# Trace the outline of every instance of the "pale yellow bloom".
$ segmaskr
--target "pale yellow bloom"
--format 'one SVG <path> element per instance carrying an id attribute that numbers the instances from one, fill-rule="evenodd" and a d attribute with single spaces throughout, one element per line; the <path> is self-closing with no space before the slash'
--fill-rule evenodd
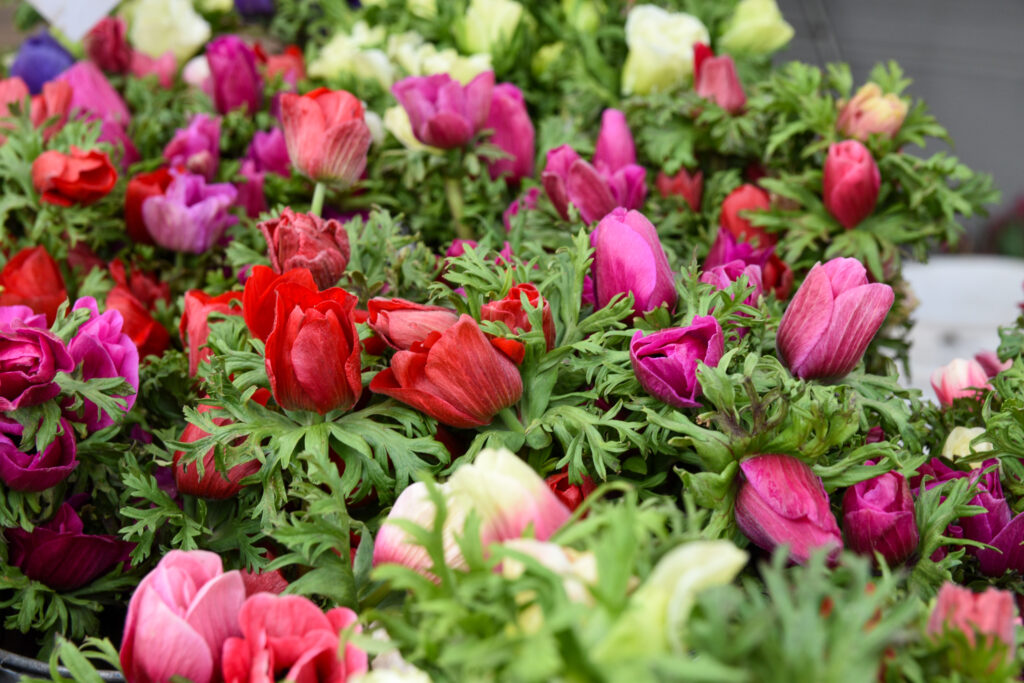
<path id="1" fill-rule="evenodd" d="M 943 446 L 942 455 L 951 461 L 977 453 L 987 452 L 993 450 L 993 445 L 987 441 L 982 441 L 974 445 L 972 450 L 971 442 L 979 436 L 985 433 L 985 429 L 980 427 L 972 428 L 957 426 L 951 430 Z M 982 461 L 969 463 L 972 469 L 979 469 L 984 466 Z"/>
<path id="2" fill-rule="evenodd" d="M 726 53 L 770 54 L 787 44 L 794 34 L 793 28 L 784 20 L 775 0 L 741 0 L 735 8 L 718 42 L 718 47 Z"/>
<path id="3" fill-rule="evenodd" d="M 456 41 L 460 49 L 470 54 L 491 53 L 501 50 L 509 43 L 519 24 L 523 14 L 523 6 L 514 0 L 471 0 L 465 16 L 456 28 Z"/>
<path id="4" fill-rule="evenodd" d="M 402 106 L 394 106 L 385 110 L 383 118 L 383 126 L 389 132 L 404 146 L 408 149 L 414 150 L 429 151 L 436 154 L 443 154 L 443 150 L 423 144 L 415 136 L 412 130 L 410 119 Z"/>
<path id="5" fill-rule="evenodd" d="M 625 26 L 626 40 L 629 51 L 623 70 L 621 87 L 623 94 L 644 94 L 667 91 L 684 84 L 693 75 L 693 45 L 698 42 L 710 44 L 710 37 L 707 29 L 697 17 L 683 13 L 673 13 L 653 5 L 637 5 L 629 13 Z"/>
<path id="6" fill-rule="evenodd" d="M 172 51 L 179 63 L 189 58 L 210 39 L 211 31 L 210 25 L 196 12 L 189 0 L 137 0 L 125 9 L 130 26 L 128 34 L 130 41 L 134 48 L 153 57 L 159 57 L 168 51 Z"/>
<path id="7" fill-rule="evenodd" d="M 311 76 L 322 78 L 329 78 L 342 74 L 352 75 L 362 80 L 378 82 L 384 89 L 389 89 L 394 81 L 394 67 L 384 51 L 370 47 L 383 42 L 385 35 L 384 29 L 380 27 L 371 28 L 363 21 L 354 25 L 351 34 L 338 33 L 325 44 L 315 59 L 309 64 L 308 71 Z"/>

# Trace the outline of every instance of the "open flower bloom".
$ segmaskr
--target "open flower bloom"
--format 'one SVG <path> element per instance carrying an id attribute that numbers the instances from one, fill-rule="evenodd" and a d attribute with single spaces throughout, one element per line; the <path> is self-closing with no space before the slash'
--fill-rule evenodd
<path id="1" fill-rule="evenodd" d="M 301 96 L 284 92 L 280 97 L 281 118 L 288 153 L 295 168 L 313 180 L 334 183 L 347 188 L 358 181 L 365 168 L 372 136 L 365 122 L 362 103 L 353 95 L 343 90 L 334 91 L 321 88 Z"/>
<path id="2" fill-rule="evenodd" d="M 126 679 L 135 683 L 161 683 L 177 675 L 197 683 L 220 681 L 221 655 L 226 640 L 242 635 L 237 616 L 246 598 L 244 582 L 239 571 L 224 572 L 220 556 L 214 553 L 200 550 L 187 551 L 171 550 L 165 554 L 156 567 L 139 583 L 129 603 L 120 653 L 120 660 Z"/>
<path id="3" fill-rule="evenodd" d="M 413 132 L 418 140 L 424 144 L 444 149 L 460 148 L 468 144 L 475 134 L 484 128 L 488 120 L 494 83 L 494 71 L 487 71 L 475 77 L 468 85 L 464 86 L 447 74 L 438 74 L 431 76 L 410 76 L 392 86 L 393 94 L 408 114 Z"/>
<path id="4" fill-rule="evenodd" d="M 881 180 L 880 172 L 869 150 L 857 140 L 848 140 L 830 145 L 825 162 L 823 176 L 823 198 L 826 209 L 847 229 L 854 228 L 874 211 L 878 197 Z"/>
<path id="5" fill-rule="evenodd" d="M 61 391 L 55 380 L 58 372 L 70 372 L 75 368 L 75 364 L 62 340 L 48 330 L 38 316 L 32 316 L 25 306 L 0 306 L 0 411 L 11 411 L 40 404 L 55 398 Z"/>
<path id="6" fill-rule="evenodd" d="M 938 399 L 943 406 L 951 406 L 954 400 L 960 398 L 980 398 L 984 391 L 991 389 L 989 382 L 989 377 L 983 366 L 975 360 L 957 358 L 946 365 L 935 370 L 931 376 L 931 383 Z"/>
<path id="7" fill-rule="evenodd" d="M 9 545 L 10 564 L 20 568 L 26 576 L 61 592 L 72 591 L 90 583 L 119 564 L 127 563 L 134 544 L 122 541 L 111 535 L 85 534 L 83 521 L 69 503 L 62 503 L 51 521 L 36 525 L 32 532 L 27 532 L 20 528 L 4 529 Z"/>
<path id="8" fill-rule="evenodd" d="M 229 183 L 207 184 L 202 176 L 189 173 L 175 175 L 163 195 L 152 196 L 143 201 L 142 211 L 145 224 L 154 242 L 160 246 L 171 250 L 198 254 L 207 251 L 223 234 L 226 229 L 238 220 L 227 211 L 234 203 L 238 191 Z"/>
<path id="9" fill-rule="evenodd" d="M 0 271 L 0 306 L 26 306 L 34 312 L 45 315 L 46 323 L 40 327 L 46 327 L 54 322 L 58 308 L 68 297 L 60 270 L 56 262 L 43 246 L 24 248 L 15 254 Z"/>
<path id="10" fill-rule="evenodd" d="M 356 624 L 357 616 L 351 609 L 339 607 L 323 612 L 310 599 L 297 595 L 275 595 L 264 592 L 254 594 L 245 601 L 237 615 L 242 636 L 228 638 L 224 644 L 222 670 L 224 683 L 261 683 L 280 679 L 313 683 L 344 683 L 349 677 L 366 671 L 368 667 L 368 655 L 351 643 L 346 643 L 343 653 L 339 651 L 342 632 Z"/>
<path id="11" fill-rule="evenodd" d="M 698 399 L 703 391 L 696 376 L 700 363 L 715 368 L 724 352 L 724 334 L 717 320 L 712 316 L 696 317 L 688 327 L 664 329 L 645 336 L 638 330 L 630 342 L 630 359 L 635 374 L 642 387 L 651 395 L 677 408 L 700 407 Z"/>
<path id="12" fill-rule="evenodd" d="M 928 621 L 927 632 L 934 637 L 941 637 L 948 631 L 956 631 L 966 638 L 970 648 L 989 648 L 997 644 L 1005 646 L 1005 662 L 1012 662 L 1016 648 L 1015 637 L 1016 625 L 1019 620 L 1015 614 L 1013 593 L 991 587 L 980 593 L 975 593 L 969 588 L 946 582 L 939 591 L 936 604 Z M 982 643 L 977 643 L 980 635 Z"/>
<path id="13" fill-rule="evenodd" d="M 410 349 L 397 352 L 392 359 L 390 367 L 378 373 L 370 383 L 371 391 L 389 396 L 409 405 L 449 426 L 464 428 L 479 427 L 490 423 L 498 412 L 517 403 L 523 392 L 522 378 L 512 358 L 524 349 L 518 341 L 500 339 L 488 340 L 474 319 L 463 314 L 456 323 L 443 332 L 431 332 L 424 341 L 412 343 Z"/>
<path id="14" fill-rule="evenodd" d="M 217 117 L 201 113 L 193 116 L 186 128 L 178 130 L 164 149 L 164 156 L 172 168 L 203 176 L 208 181 L 212 181 L 216 174 L 220 160 L 221 120 Z"/>
<path id="15" fill-rule="evenodd" d="M 780 545 L 788 545 L 790 559 L 799 564 L 805 563 L 813 551 L 819 548 L 829 549 L 829 558 L 835 558 L 842 547 L 842 538 L 822 482 L 805 463 L 792 456 L 773 454 L 765 454 L 745 460 L 739 465 L 744 477 L 735 501 L 735 517 L 738 527 L 756 545 L 770 552 Z"/>
<path id="16" fill-rule="evenodd" d="M 106 154 L 97 150 L 84 151 L 72 146 L 70 155 L 54 150 L 48 150 L 35 159 L 32 165 L 32 179 L 35 189 L 41 194 L 41 201 L 61 206 L 70 206 L 76 203 L 85 205 L 94 203 L 109 194 L 116 183 L 118 175 Z"/>
<path id="17" fill-rule="evenodd" d="M 24 428 L 15 421 L 0 417 L 0 481 L 12 490 L 37 492 L 46 490 L 65 480 L 77 466 L 75 437 L 70 424 L 62 417 L 58 435 L 40 452 L 25 452 L 20 450 L 15 442 L 20 440 Z"/>
<path id="18" fill-rule="evenodd" d="M 881 326 L 894 300 L 893 288 L 883 283 L 868 283 L 866 271 L 861 262 L 851 258 L 838 258 L 814 266 L 788 306 L 781 320 L 777 336 L 777 349 L 780 358 L 795 376 L 805 379 L 838 379 L 849 373 L 860 361 L 868 345 Z"/>
<path id="19" fill-rule="evenodd" d="M 447 512 L 444 524 L 445 554 L 446 564 L 454 569 L 465 566 L 456 538 L 464 534 L 466 519 L 471 512 L 479 518 L 481 539 L 484 546 L 521 537 L 529 527 L 535 540 L 545 541 L 568 520 L 571 513 L 530 466 L 506 449 L 485 449 L 477 455 L 474 462 L 461 465 L 439 489 L 446 502 Z M 425 484 L 416 482 L 402 492 L 377 535 L 374 550 L 374 564 L 395 563 L 426 573 L 432 565 L 425 549 L 414 542 L 412 537 L 393 520 L 404 520 L 429 528 L 433 527 L 436 511 Z"/>

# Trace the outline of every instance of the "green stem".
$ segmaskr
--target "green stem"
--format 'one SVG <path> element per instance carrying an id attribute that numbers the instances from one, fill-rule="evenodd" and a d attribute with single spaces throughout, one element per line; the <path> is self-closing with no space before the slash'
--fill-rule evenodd
<path id="1" fill-rule="evenodd" d="M 454 177 L 446 177 L 444 185 L 446 198 L 451 212 L 457 237 L 461 239 L 473 239 L 474 235 L 471 229 L 463 223 L 463 210 L 464 202 L 459 179 Z"/>
<path id="2" fill-rule="evenodd" d="M 315 188 L 311 206 L 310 213 L 319 216 L 321 215 L 325 197 L 326 187 L 323 182 L 317 182 Z"/>

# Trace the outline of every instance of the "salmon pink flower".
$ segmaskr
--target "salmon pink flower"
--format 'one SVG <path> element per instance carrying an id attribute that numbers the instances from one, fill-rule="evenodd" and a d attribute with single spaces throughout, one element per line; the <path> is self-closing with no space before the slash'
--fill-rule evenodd
<path id="1" fill-rule="evenodd" d="M 372 138 L 364 119 L 363 105 L 356 97 L 346 91 L 321 88 L 301 96 L 291 93 L 283 93 L 280 97 L 281 117 L 288 153 L 294 166 L 302 173 L 317 182 L 330 182 L 347 188 L 357 182 L 366 166 L 367 154 Z"/>

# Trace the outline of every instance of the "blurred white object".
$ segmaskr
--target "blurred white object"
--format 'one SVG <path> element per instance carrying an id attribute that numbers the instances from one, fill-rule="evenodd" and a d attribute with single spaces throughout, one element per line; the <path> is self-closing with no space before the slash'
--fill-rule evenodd
<path id="1" fill-rule="evenodd" d="M 908 263 L 904 264 L 904 276 L 920 303 L 912 314 L 915 324 L 911 334 L 910 366 L 911 376 L 902 378 L 905 385 L 921 389 L 927 399 L 936 399 L 929 378 L 932 371 L 958 357 L 969 359 L 982 350 L 995 350 L 999 344 L 998 327 L 1011 325 L 1020 313 L 1019 302 L 1024 301 L 1024 259 L 997 256 L 933 255 L 928 264 Z"/>
<path id="2" fill-rule="evenodd" d="M 28 0 L 30 4 L 43 16 L 69 39 L 76 42 L 82 39 L 91 28 L 117 5 L 120 0 Z"/>

